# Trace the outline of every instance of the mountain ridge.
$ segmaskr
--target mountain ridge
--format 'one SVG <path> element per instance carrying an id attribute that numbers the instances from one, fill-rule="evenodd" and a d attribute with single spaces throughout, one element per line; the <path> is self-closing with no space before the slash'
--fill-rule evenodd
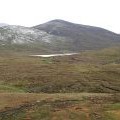
<path id="1" fill-rule="evenodd" d="M 0 49 L 2 46 L 2 50 L 7 44 L 8 48 L 14 48 L 12 47 L 16 45 L 17 45 L 17 48 L 14 47 L 15 49 L 19 49 L 20 52 L 22 50 L 20 46 L 24 46 L 24 50 L 26 51 L 30 51 L 31 52 L 35 50 L 38 52 L 44 51 L 47 52 L 51 51 L 52 53 L 57 52 L 66 52 L 64 51 L 73 52 L 78 52 L 82 50 L 89 50 L 105 48 L 109 46 L 120 44 L 120 35 L 107 30 L 102 28 L 84 25 L 78 24 L 73 23 L 62 20 L 56 19 L 36 26 L 30 27 L 19 26 L 11 25 L 0 27 Z"/>

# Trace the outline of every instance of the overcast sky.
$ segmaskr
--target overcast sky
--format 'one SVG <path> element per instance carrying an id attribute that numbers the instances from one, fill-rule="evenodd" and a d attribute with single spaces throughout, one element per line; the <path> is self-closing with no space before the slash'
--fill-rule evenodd
<path id="1" fill-rule="evenodd" d="M 57 19 L 61 19 L 72 22 L 76 23 L 89 25 L 101 27 L 108 29 L 115 32 L 120 33 L 120 0 L 0 0 L 0 23 L 5 23 L 17 25 L 28 26 L 32 26 L 46 22 L 50 20 Z"/>

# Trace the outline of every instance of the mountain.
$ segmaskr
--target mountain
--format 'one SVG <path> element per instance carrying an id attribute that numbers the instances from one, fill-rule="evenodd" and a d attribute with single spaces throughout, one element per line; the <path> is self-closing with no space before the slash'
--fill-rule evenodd
<path id="1" fill-rule="evenodd" d="M 70 45 L 72 50 L 73 47 L 73 50 L 89 49 L 93 49 L 105 47 L 114 43 L 116 43 L 120 42 L 120 36 L 117 34 L 110 31 L 106 30 L 102 28 L 90 26 L 84 25 L 76 24 L 61 20 L 53 20 L 41 25 L 36 26 L 32 27 L 36 29 L 42 30 L 52 35 L 56 35 L 59 36 L 64 37 L 66 38 L 64 42 Z"/>
<path id="2" fill-rule="evenodd" d="M 31 52 L 44 53 L 49 53 L 68 52 L 78 52 L 82 50 L 92 50 L 97 49 L 104 48 L 115 45 L 120 43 L 120 35 L 117 34 L 110 31 L 106 30 L 102 28 L 84 25 L 76 24 L 61 20 L 60 20 L 56 19 L 58 20 L 53 20 L 46 23 L 42 24 L 32 27 L 27 27 L 11 25 L 4 26 L 0 27 L 0 49 L 9 49 L 15 51 Z"/>

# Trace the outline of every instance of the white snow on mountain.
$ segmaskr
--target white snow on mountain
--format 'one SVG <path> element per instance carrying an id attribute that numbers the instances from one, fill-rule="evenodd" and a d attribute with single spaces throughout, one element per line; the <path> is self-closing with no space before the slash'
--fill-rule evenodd
<path id="1" fill-rule="evenodd" d="M 49 43 L 50 43 L 50 40 L 52 37 L 53 36 L 43 31 L 35 29 L 19 26 L 11 25 L 7 25 L 9 26 L 2 26 L 0 29 L 0 41 L 5 42 L 7 41 L 12 44 L 20 44 L 31 43 L 37 41 L 43 41 Z"/>

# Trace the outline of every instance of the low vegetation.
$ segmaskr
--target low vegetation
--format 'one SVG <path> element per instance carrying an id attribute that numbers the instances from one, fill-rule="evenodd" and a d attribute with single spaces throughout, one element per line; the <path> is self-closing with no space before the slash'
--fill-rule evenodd
<path id="1" fill-rule="evenodd" d="M 9 94 L 5 93 L 7 94 L 1 94 L 1 98 L 2 106 L 0 106 L 2 109 L 0 112 L 0 120 L 14 120 L 12 119 L 19 120 L 67 120 L 115 120 L 119 120 L 120 114 L 120 103 L 120 99 L 115 99 L 114 100 L 114 95 L 110 94 L 103 94 L 78 93 L 73 93 L 45 94 L 31 94 L 25 93 L 17 94 L 13 93 Z M 120 97 L 119 93 L 116 95 Z M 119 102 L 115 101 L 118 100 Z"/>
<path id="2" fill-rule="evenodd" d="M 120 114 L 120 47 L 111 48 L 95 51 L 86 51 L 72 56 L 54 57 L 47 58 L 26 56 L 25 54 L 19 54 L 10 52 L 6 54 L 0 53 L 0 120 L 119 120 Z"/>
<path id="3" fill-rule="evenodd" d="M 0 91 L 12 89 L 12 91 L 16 90 L 16 89 L 20 90 L 27 92 L 33 92 L 37 93 L 41 92 L 48 93 L 62 93 L 81 92 L 112 93 L 120 92 L 120 48 L 114 48 L 106 49 L 99 51 L 94 51 L 82 52 L 76 55 L 60 57 L 53 57 L 49 58 L 35 57 L 26 56 L 20 55 L 22 56 L 8 54 L 6 55 L 1 55 L 0 60 Z"/>

